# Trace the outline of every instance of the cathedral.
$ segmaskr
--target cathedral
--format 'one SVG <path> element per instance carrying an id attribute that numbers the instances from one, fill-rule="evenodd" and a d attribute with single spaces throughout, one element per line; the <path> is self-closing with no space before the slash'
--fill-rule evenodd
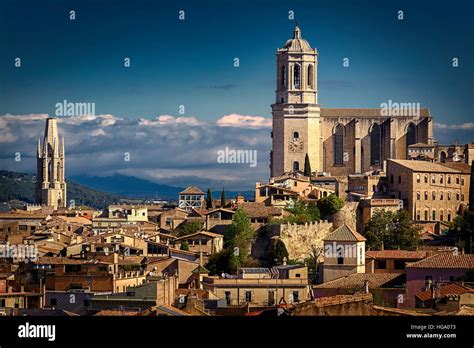
<path id="1" fill-rule="evenodd" d="M 371 170 L 382 169 L 385 159 L 407 159 L 409 145 L 422 143 L 433 145 L 433 122 L 428 109 L 422 108 L 415 112 L 388 113 L 381 108 L 321 108 L 318 102 L 318 52 L 302 37 L 300 28 L 296 26 L 293 33 L 293 38 L 288 40 L 284 46 L 276 52 L 277 73 L 276 84 L 276 100 L 272 107 L 273 122 L 272 139 L 272 150 L 270 156 L 271 177 L 276 177 L 287 173 L 303 171 L 306 155 L 308 155 L 312 172 L 321 173 L 325 172 L 335 176 L 363 173 Z"/>
<path id="2" fill-rule="evenodd" d="M 66 207 L 66 193 L 65 168 L 65 159 L 64 138 L 63 136 L 61 143 L 59 139 L 56 119 L 52 118 L 47 118 L 42 147 L 38 138 L 37 159 L 37 171 L 35 192 L 36 198 L 36 202 L 43 205 L 56 208 Z"/>

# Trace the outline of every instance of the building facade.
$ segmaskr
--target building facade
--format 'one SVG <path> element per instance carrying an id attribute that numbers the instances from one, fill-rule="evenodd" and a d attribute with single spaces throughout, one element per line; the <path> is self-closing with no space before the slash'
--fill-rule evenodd
<path id="1" fill-rule="evenodd" d="M 313 172 L 329 172 L 333 175 L 344 175 L 361 173 L 376 168 L 382 168 L 384 160 L 391 158 L 407 159 L 409 145 L 419 143 L 433 144 L 433 123 L 428 109 L 414 107 L 403 103 L 392 105 L 391 101 L 386 102 L 387 107 L 369 109 L 365 108 L 331 109 L 320 108 L 318 101 L 318 86 L 317 81 L 318 51 L 302 38 L 300 28 L 296 26 L 293 33 L 293 38 L 287 41 L 283 48 L 277 50 L 276 100 L 272 107 L 273 121 L 271 163 L 271 176 L 276 177 L 288 172 L 303 171 L 306 153 L 308 155 Z"/>
<path id="2" fill-rule="evenodd" d="M 37 171 L 35 191 L 36 202 L 42 205 L 50 206 L 56 208 L 66 207 L 67 202 L 66 197 L 67 187 L 65 179 L 65 157 L 64 136 L 60 142 L 58 133 L 57 122 L 55 118 L 47 118 L 42 147 L 38 138 L 37 157 Z"/>
<path id="3" fill-rule="evenodd" d="M 409 213 L 412 219 L 419 222 L 425 222 L 452 221 L 460 209 L 462 205 L 467 206 L 469 197 L 470 173 L 470 166 L 462 163 L 445 164 L 433 163 L 422 161 L 400 160 L 389 160 L 387 164 L 387 172 L 389 191 L 392 198 L 401 199 L 404 207 Z"/>

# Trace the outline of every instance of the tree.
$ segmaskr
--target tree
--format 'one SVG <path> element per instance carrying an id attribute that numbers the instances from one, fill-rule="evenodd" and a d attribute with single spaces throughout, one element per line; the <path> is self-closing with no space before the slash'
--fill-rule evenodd
<path id="1" fill-rule="evenodd" d="M 224 208 L 226 204 L 226 197 L 224 188 L 223 187 L 221 194 L 221 207 Z"/>
<path id="2" fill-rule="evenodd" d="M 419 243 L 419 235 L 421 230 L 421 226 L 414 224 L 405 210 L 401 210 L 396 212 L 386 211 L 383 209 L 375 212 L 364 231 L 364 235 L 367 240 L 366 244 L 368 248 L 375 250 L 381 250 L 382 248 L 391 250 L 395 249 L 408 250 L 415 250 Z"/>
<path id="3" fill-rule="evenodd" d="M 317 203 L 317 206 L 322 216 L 328 216 L 332 215 L 336 213 L 344 207 L 344 201 L 340 198 L 334 194 L 328 195 L 330 196 L 320 198 Z"/>
<path id="4" fill-rule="evenodd" d="M 304 176 L 311 177 L 311 174 L 312 172 L 309 157 L 307 153 L 306 153 L 305 157 L 304 170 Z"/>
<path id="5" fill-rule="evenodd" d="M 183 241 L 181 244 L 180 250 L 187 251 L 189 251 L 189 245 L 188 241 Z"/>
<path id="6" fill-rule="evenodd" d="M 203 226 L 203 222 L 199 221 L 187 220 L 186 221 L 179 225 L 177 234 L 181 237 L 182 236 L 193 234 L 202 230 Z"/>
<path id="7" fill-rule="evenodd" d="M 283 264 L 284 259 L 288 260 L 289 256 L 285 243 L 280 239 L 273 239 L 270 241 L 269 248 L 267 255 L 271 265 L 279 264 Z"/>
<path id="8" fill-rule="evenodd" d="M 312 202 L 306 203 L 305 202 L 296 200 L 297 201 L 290 201 L 284 209 L 291 214 L 283 218 L 271 220 L 271 223 L 276 224 L 290 223 L 303 224 L 308 222 L 319 221 L 320 219 L 320 213 L 316 203 Z"/>
<path id="9" fill-rule="evenodd" d="M 206 202 L 206 208 L 208 209 L 212 209 L 212 194 L 210 189 L 209 187 L 207 191 Z"/>

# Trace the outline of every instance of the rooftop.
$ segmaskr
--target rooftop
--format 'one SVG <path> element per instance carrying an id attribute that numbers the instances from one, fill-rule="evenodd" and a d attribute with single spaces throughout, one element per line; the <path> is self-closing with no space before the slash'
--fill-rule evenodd
<path id="1" fill-rule="evenodd" d="M 399 277 L 401 282 L 404 276 L 403 274 L 389 273 L 356 273 L 346 276 L 318 285 L 312 287 L 315 289 L 351 288 L 356 288 L 363 289 L 366 280 L 368 281 L 369 289 L 378 288 L 383 286 Z"/>
<path id="2" fill-rule="evenodd" d="M 194 186 L 189 186 L 183 191 L 178 194 L 185 194 L 198 195 L 202 195 L 205 193 L 198 188 Z"/>
<path id="3" fill-rule="evenodd" d="M 467 287 L 460 284 L 454 283 L 450 283 L 450 284 L 443 286 L 439 289 L 439 294 L 437 294 L 437 296 L 442 297 L 453 295 L 460 295 L 462 294 L 470 291 L 470 288 Z M 420 300 L 425 301 L 430 300 L 432 295 L 430 290 L 426 290 L 415 295 L 415 297 L 419 298 Z"/>
<path id="4" fill-rule="evenodd" d="M 406 268 L 426 268 L 449 269 L 465 269 L 474 268 L 474 254 L 459 254 L 455 255 L 450 252 L 442 252 L 413 263 L 407 264 Z"/>
<path id="5" fill-rule="evenodd" d="M 393 159 L 388 159 L 389 162 L 392 162 L 405 167 L 415 172 L 419 172 L 450 173 L 456 174 L 457 173 L 461 173 L 461 171 L 457 169 L 453 169 L 441 164 L 424 161 L 407 160 Z"/>
<path id="6" fill-rule="evenodd" d="M 353 241 L 357 242 L 366 241 L 365 237 L 364 237 L 360 234 L 358 232 L 354 231 L 348 226 L 345 223 L 344 225 L 338 228 L 332 232 L 325 238 L 324 237 L 323 241 Z"/>
<path id="7" fill-rule="evenodd" d="M 383 259 L 422 259 L 428 256 L 428 251 L 418 251 L 396 250 L 385 250 L 377 251 L 366 251 L 366 258 Z"/>

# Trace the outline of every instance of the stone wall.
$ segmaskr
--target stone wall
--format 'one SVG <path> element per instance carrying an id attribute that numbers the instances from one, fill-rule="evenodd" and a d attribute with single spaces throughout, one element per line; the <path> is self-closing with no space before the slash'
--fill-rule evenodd
<path id="1" fill-rule="evenodd" d="M 303 260 L 308 257 L 311 250 L 311 246 L 313 245 L 317 247 L 323 248 L 323 240 L 332 230 L 333 224 L 325 220 L 324 221 L 308 223 L 303 225 L 291 224 L 274 225 L 269 227 L 271 228 L 270 237 L 278 237 L 284 242 L 289 254 L 289 259 L 296 260 Z"/>

